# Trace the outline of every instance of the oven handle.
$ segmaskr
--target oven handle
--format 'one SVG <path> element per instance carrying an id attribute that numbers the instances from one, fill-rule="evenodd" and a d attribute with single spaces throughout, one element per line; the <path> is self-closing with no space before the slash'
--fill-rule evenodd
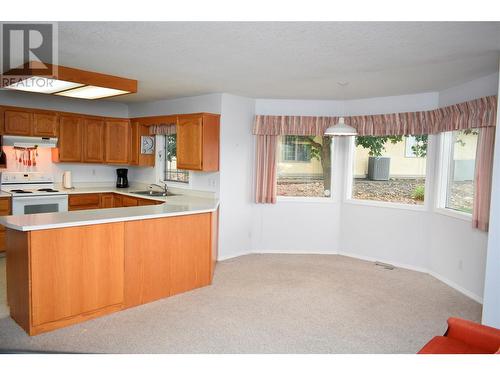
<path id="1" fill-rule="evenodd" d="M 56 198 L 65 200 L 69 199 L 67 194 L 59 194 L 57 195 L 48 195 L 28 196 L 13 196 L 12 199 L 13 201 L 22 202 L 31 202 L 49 199 L 52 198 Z"/>

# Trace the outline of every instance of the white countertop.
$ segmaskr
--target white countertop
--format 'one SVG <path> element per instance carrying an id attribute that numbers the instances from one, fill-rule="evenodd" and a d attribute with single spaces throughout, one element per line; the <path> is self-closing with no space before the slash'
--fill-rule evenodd
<path id="1" fill-rule="evenodd" d="M 61 189 L 62 192 L 70 194 L 99 193 L 117 193 L 145 199 L 151 199 L 166 202 L 162 204 L 145 206 L 101 209 L 49 213 L 9 216 L 0 217 L 0 223 L 8 228 L 21 231 L 28 231 L 98 224 L 159 218 L 210 212 L 216 211 L 219 205 L 219 199 L 186 195 L 178 195 L 166 197 L 150 197 L 131 193 L 132 191 L 145 190 L 139 187 L 123 188 L 105 187 L 86 187 L 71 189 Z"/>

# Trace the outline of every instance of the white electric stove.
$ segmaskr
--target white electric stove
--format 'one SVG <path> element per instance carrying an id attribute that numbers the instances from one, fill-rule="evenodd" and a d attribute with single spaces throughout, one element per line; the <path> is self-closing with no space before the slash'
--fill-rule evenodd
<path id="1" fill-rule="evenodd" d="M 12 214 L 16 215 L 40 213 L 53 212 L 62 212 L 68 210 L 68 198 L 67 194 L 54 189 L 54 180 L 52 175 L 41 172 L 3 172 L 1 175 L 1 187 L 3 191 L 12 194 Z"/>

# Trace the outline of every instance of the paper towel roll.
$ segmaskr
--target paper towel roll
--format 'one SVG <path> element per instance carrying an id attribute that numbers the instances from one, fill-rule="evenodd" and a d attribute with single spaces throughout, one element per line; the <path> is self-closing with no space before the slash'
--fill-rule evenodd
<path id="1" fill-rule="evenodd" d="M 72 182 L 72 178 L 71 171 L 65 171 L 63 174 L 63 187 L 67 189 L 69 189 L 73 187 Z"/>

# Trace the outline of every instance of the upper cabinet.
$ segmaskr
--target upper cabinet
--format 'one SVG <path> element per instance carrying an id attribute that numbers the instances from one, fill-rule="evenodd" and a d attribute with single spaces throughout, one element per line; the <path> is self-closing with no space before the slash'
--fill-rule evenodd
<path id="1" fill-rule="evenodd" d="M 156 157 L 154 138 L 151 139 L 150 130 L 152 125 L 175 125 L 176 131 L 177 168 L 185 170 L 212 172 L 219 170 L 219 147 L 220 115 L 205 113 L 143 117 L 130 120 L 26 108 L 0 106 L 0 134 L 5 135 L 48 137 L 58 137 L 58 145 L 52 152 L 52 160 L 56 162 L 70 162 L 97 163 L 117 165 L 154 166 Z"/>
<path id="2" fill-rule="evenodd" d="M 34 136 L 47 137 L 57 137 L 58 117 L 56 114 L 34 113 L 33 116 L 33 129 L 32 133 Z"/>
<path id="3" fill-rule="evenodd" d="M 113 164 L 128 164 L 129 160 L 130 129 L 130 122 L 127 120 L 114 120 L 105 122 L 105 133 L 104 137 L 105 141 L 105 162 Z"/>
<path id="4" fill-rule="evenodd" d="M 104 149 L 105 145 L 104 141 L 105 127 L 104 121 L 96 119 L 85 119 L 83 130 L 83 161 L 93 163 L 100 163 L 104 162 Z"/>
<path id="5" fill-rule="evenodd" d="M 207 114 L 196 114 L 192 115 L 178 115 L 177 132 L 177 168 L 186 170 L 203 171 L 219 171 L 219 115 Z"/>
<path id="6" fill-rule="evenodd" d="M 33 115 L 31 112 L 27 112 L 14 110 L 6 110 L 4 113 L 4 130 L 5 134 L 14 135 L 27 136 L 31 135 L 32 129 L 32 125 Z"/>
<path id="7" fill-rule="evenodd" d="M 3 114 L 3 120 L 4 124 L 3 129 L 3 133 L 9 135 L 29 136 L 50 137 L 56 137 L 57 135 L 59 118 L 56 113 L 46 111 L 42 112 L 17 110 L 13 109 L 6 109 Z"/>
<path id="8" fill-rule="evenodd" d="M 80 162 L 83 160 L 82 145 L 82 128 L 84 121 L 84 119 L 80 117 L 70 116 L 60 116 L 58 147 L 52 151 L 54 161 L 63 162 Z"/>

